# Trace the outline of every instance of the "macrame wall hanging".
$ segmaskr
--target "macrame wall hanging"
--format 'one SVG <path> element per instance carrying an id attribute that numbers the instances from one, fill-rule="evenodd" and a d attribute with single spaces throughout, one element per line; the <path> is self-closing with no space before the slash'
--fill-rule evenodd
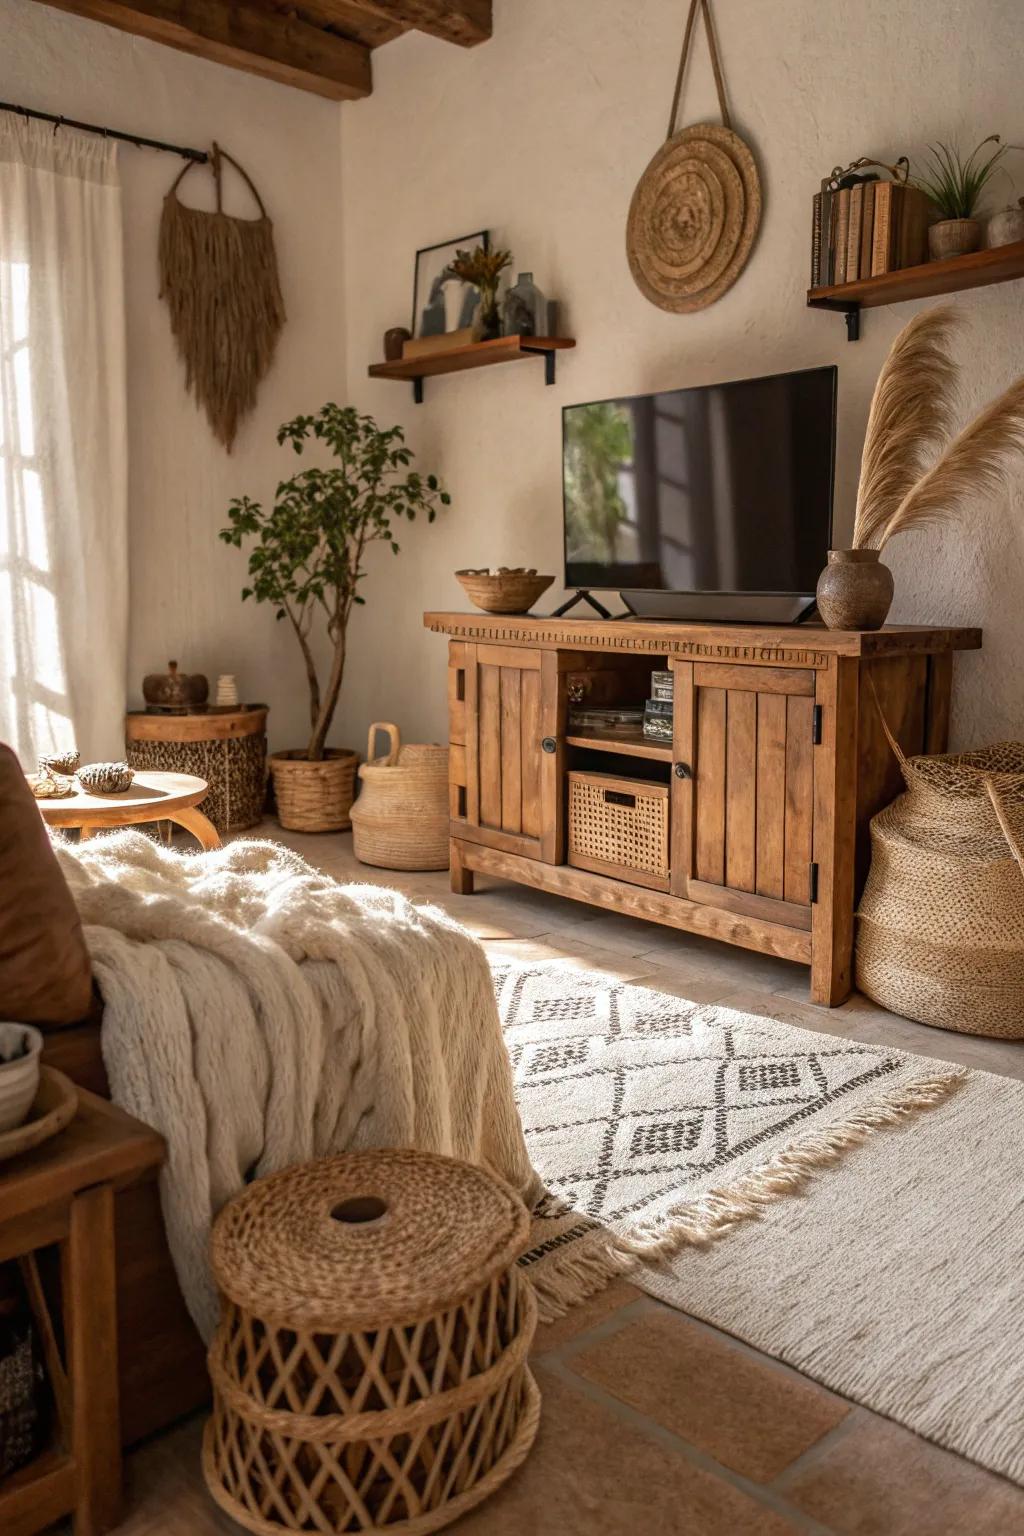
<path id="1" fill-rule="evenodd" d="M 173 335 L 186 367 L 186 387 L 204 409 L 215 436 L 230 451 L 240 423 L 255 404 L 258 387 L 270 367 L 285 316 L 273 240 L 273 227 L 254 183 L 234 158 L 214 143 L 210 163 L 216 187 L 216 212 L 183 206 L 177 195 L 179 184 L 196 162 L 189 163 L 177 176 L 164 200 L 159 237 L 160 296 L 168 301 Z M 222 161 L 232 165 L 251 190 L 261 214 L 257 219 L 239 219 L 224 213 L 222 203 Z"/>
<path id="2" fill-rule="evenodd" d="M 712 22 L 710 0 L 691 0 L 673 97 L 667 139 L 647 167 L 632 197 L 627 226 L 627 254 L 633 277 L 644 295 L 659 308 L 678 313 L 697 311 L 719 299 L 737 279 L 749 256 L 761 217 L 761 187 L 755 162 L 749 147 L 732 131 L 723 78 Z M 688 56 L 699 6 L 703 19 L 723 124 L 700 123 L 675 132 Z"/>

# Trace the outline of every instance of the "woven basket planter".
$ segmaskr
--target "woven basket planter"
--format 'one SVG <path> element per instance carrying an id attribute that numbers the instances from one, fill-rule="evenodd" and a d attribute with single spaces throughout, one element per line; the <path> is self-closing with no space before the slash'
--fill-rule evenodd
<path id="1" fill-rule="evenodd" d="M 222 1297 L 222 1318 L 209 1355 L 215 1407 L 204 1436 L 203 1471 L 214 1500 L 238 1523 L 253 1532 L 379 1532 L 424 1536 L 451 1523 L 501 1485 L 529 1453 L 539 1421 L 539 1393 L 525 1361 L 536 1323 L 536 1300 L 515 1263 L 528 1238 L 529 1217 L 515 1194 L 485 1171 L 447 1158 L 405 1151 L 359 1152 L 295 1167 L 253 1184 L 223 1210 L 214 1227 L 211 1256 Z"/>
<path id="2" fill-rule="evenodd" d="M 362 787 L 351 813 L 354 855 L 365 864 L 395 870 L 437 870 L 449 867 L 450 819 L 448 796 L 448 749 L 437 745 L 401 745 L 399 728 L 391 723 L 376 723 L 370 726 L 366 762 L 358 769 Z M 389 751 L 384 757 L 373 757 L 377 731 L 384 731 L 389 737 Z"/>
<path id="3" fill-rule="evenodd" d="M 351 825 L 350 815 L 355 789 L 355 775 L 358 757 L 355 752 L 344 749 L 327 749 L 323 760 L 311 763 L 301 749 L 271 754 L 269 761 L 274 788 L 278 819 L 286 830 L 316 832 L 347 830 Z"/>
<path id="4" fill-rule="evenodd" d="M 1024 743 L 1000 743 L 976 752 L 906 759 L 894 741 L 908 790 L 871 821 L 872 863 L 858 912 L 855 973 L 859 990 L 891 1011 L 945 1029 L 1004 1038 L 1024 1039 Z"/>

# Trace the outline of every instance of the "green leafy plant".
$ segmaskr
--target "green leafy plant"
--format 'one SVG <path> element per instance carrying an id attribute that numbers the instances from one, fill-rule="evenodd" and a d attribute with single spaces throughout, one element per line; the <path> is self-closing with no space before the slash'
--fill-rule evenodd
<path id="1" fill-rule="evenodd" d="M 420 511 L 433 523 L 439 506 L 449 505 L 450 497 L 433 474 L 424 477 L 408 469 L 413 457 L 400 426 L 381 429 L 371 417 L 329 402 L 314 415 L 300 415 L 278 428 L 277 443 L 290 442 L 298 455 L 310 439 L 322 441 L 337 461 L 336 467 L 309 466 L 278 485 L 272 508 L 243 497 L 232 500 L 228 512 L 229 525 L 218 534 L 224 542 L 240 550 L 247 539 L 255 541 L 247 560 L 251 584 L 242 589 L 242 598 L 272 604 L 278 620 L 288 620 L 300 645 L 309 686 L 311 731 L 307 753 L 309 761 L 321 761 L 341 689 L 345 667 L 347 626 L 353 606 L 365 602 L 358 589 L 366 574 L 365 559 L 371 543 L 386 541 L 395 555 L 400 551 L 391 526 L 396 519 L 414 520 Z M 322 618 L 332 650 L 326 681 L 322 685 L 311 640 L 316 617 Z"/>
<path id="2" fill-rule="evenodd" d="M 965 219 L 974 218 L 984 191 L 1010 146 L 1001 144 L 999 134 L 993 134 L 982 140 L 966 159 L 962 159 L 957 147 L 939 143 L 927 149 L 930 165 L 926 173 L 913 177 L 913 182 L 932 202 L 943 219 Z M 994 144 L 999 147 L 979 159 L 986 146 Z"/>

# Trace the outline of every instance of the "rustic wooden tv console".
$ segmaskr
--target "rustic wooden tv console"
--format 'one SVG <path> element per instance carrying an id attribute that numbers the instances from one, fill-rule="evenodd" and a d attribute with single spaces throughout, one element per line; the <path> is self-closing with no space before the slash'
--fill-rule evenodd
<path id="1" fill-rule="evenodd" d="M 763 627 L 626 620 L 603 621 L 426 613 L 427 628 L 449 635 L 451 877 L 453 890 L 470 893 L 477 871 L 807 964 L 813 1000 L 835 1006 L 850 994 L 854 911 L 868 867 L 870 818 L 902 789 L 900 772 L 884 736 L 875 695 L 890 727 L 908 754 L 946 750 L 953 652 L 981 647 L 981 630 L 894 626 L 875 632 L 836 632 L 812 625 Z M 575 767 L 668 785 L 669 871 L 663 880 L 571 867 L 566 862 L 567 774 Z M 639 703 L 647 698 L 651 669 L 670 668 L 675 678 L 673 743 L 569 727 L 570 692 L 592 704 Z"/>

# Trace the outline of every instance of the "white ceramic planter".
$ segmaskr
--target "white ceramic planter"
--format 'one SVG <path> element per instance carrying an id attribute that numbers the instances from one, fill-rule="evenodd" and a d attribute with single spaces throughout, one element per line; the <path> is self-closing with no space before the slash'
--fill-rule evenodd
<path id="1" fill-rule="evenodd" d="M 38 1088 L 41 1052 L 43 1044 L 41 1032 L 30 1026 L 12 1023 L 0 1023 L 0 1134 L 23 1124 L 28 1116 Z M 24 1042 L 28 1045 L 27 1053 L 10 1060 L 5 1059 Z"/>

